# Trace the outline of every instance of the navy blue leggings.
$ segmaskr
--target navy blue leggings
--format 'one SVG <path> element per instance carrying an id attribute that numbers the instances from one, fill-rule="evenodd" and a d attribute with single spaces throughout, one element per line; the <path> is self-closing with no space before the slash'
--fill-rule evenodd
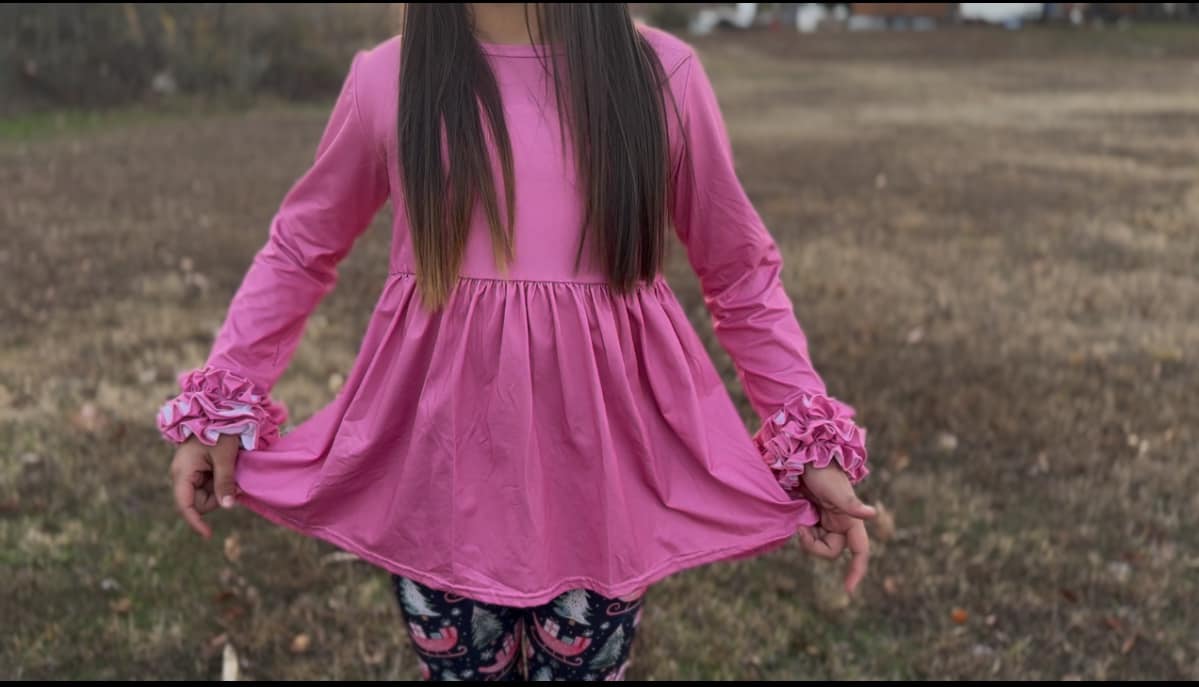
<path id="1" fill-rule="evenodd" d="M 631 646 L 641 615 L 645 591 L 620 598 L 609 598 L 586 589 L 570 590 L 541 606 L 519 608 L 490 604 L 429 587 L 408 578 L 392 574 L 393 587 L 410 637 L 419 656 L 422 678 L 432 681 L 476 680 L 497 681 L 557 680 L 585 681 L 622 680 L 630 661 Z"/>

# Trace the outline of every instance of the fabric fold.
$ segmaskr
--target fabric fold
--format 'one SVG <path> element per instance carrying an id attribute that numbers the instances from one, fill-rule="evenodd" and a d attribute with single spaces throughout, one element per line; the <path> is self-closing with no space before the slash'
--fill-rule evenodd
<path id="1" fill-rule="evenodd" d="M 696 564 L 745 556 L 779 546 L 801 526 L 817 523 L 816 509 L 796 494 L 785 494 L 761 459 L 721 379 L 667 282 L 661 278 L 621 297 L 602 284 L 462 279 L 446 308 L 434 313 L 416 306 L 416 279 L 412 273 L 393 273 L 377 306 L 356 363 L 335 402 L 268 446 L 242 452 L 237 465 L 238 502 L 275 521 L 327 540 L 395 572 L 501 603 L 536 604 L 575 584 L 621 594 Z"/>

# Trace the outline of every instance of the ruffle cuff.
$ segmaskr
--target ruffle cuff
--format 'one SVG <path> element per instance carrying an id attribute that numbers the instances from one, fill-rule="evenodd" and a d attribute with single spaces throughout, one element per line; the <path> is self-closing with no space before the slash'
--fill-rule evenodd
<path id="1" fill-rule="evenodd" d="M 174 443 L 182 443 L 194 435 L 203 445 L 214 446 L 223 434 L 239 435 L 242 449 L 253 450 L 268 446 L 280 437 L 280 428 L 287 420 L 287 406 L 272 400 L 249 380 L 231 371 L 205 367 L 179 375 L 178 380 L 183 392 L 160 407 L 157 417 L 157 425 L 162 436 Z"/>
<path id="2" fill-rule="evenodd" d="M 869 474 L 865 444 L 865 430 L 853 421 L 851 408 L 836 400 L 820 394 L 804 394 L 777 411 L 752 438 L 764 460 L 775 474 L 781 486 L 789 492 L 798 488 L 801 477 L 807 467 L 825 468 L 835 461 L 845 472 L 852 484 L 857 484 Z"/>

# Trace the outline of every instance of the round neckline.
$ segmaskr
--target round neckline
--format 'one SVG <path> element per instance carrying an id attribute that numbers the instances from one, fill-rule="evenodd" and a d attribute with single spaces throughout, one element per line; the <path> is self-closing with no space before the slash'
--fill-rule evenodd
<path id="1" fill-rule="evenodd" d="M 491 55 L 515 57 L 537 57 L 545 52 L 547 44 L 519 43 L 495 43 L 483 40 L 476 37 L 476 41 L 483 53 Z"/>

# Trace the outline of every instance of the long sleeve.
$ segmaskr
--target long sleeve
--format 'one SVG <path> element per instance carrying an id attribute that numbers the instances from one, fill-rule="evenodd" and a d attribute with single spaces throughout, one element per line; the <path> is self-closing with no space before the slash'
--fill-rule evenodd
<path id="1" fill-rule="evenodd" d="M 388 178 L 380 146 L 363 123 L 356 92 L 356 74 L 364 52 L 357 53 L 317 146 L 314 162 L 292 186 L 272 219 L 266 243 L 256 254 L 231 303 L 205 365 L 178 377 L 182 392 L 161 407 L 156 421 L 165 439 L 179 444 L 194 435 L 205 444 L 214 445 L 221 434 L 238 434 L 245 449 L 263 448 L 275 440 L 287 418 L 287 409 L 268 395 L 295 353 L 310 314 L 337 282 L 337 267 L 388 197 Z"/>
<path id="2" fill-rule="evenodd" d="M 812 365 L 806 339 L 781 280 L 783 261 L 779 250 L 736 175 L 730 141 L 713 87 L 697 54 L 692 53 L 680 69 L 687 71 L 680 109 L 681 144 L 672 200 L 672 219 L 690 262 L 700 281 L 705 303 L 712 316 L 715 335 L 732 360 L 746 396 L 763 423 L 754 436 L 755 443 L 785 489 L 795 489 L 806 465 L 826 466 L 835 460 L 855 483 L 867 477 L 865 431 L 854 422 L 855 412 L 851 406 L 828 396 L 824 381 Z"/>

